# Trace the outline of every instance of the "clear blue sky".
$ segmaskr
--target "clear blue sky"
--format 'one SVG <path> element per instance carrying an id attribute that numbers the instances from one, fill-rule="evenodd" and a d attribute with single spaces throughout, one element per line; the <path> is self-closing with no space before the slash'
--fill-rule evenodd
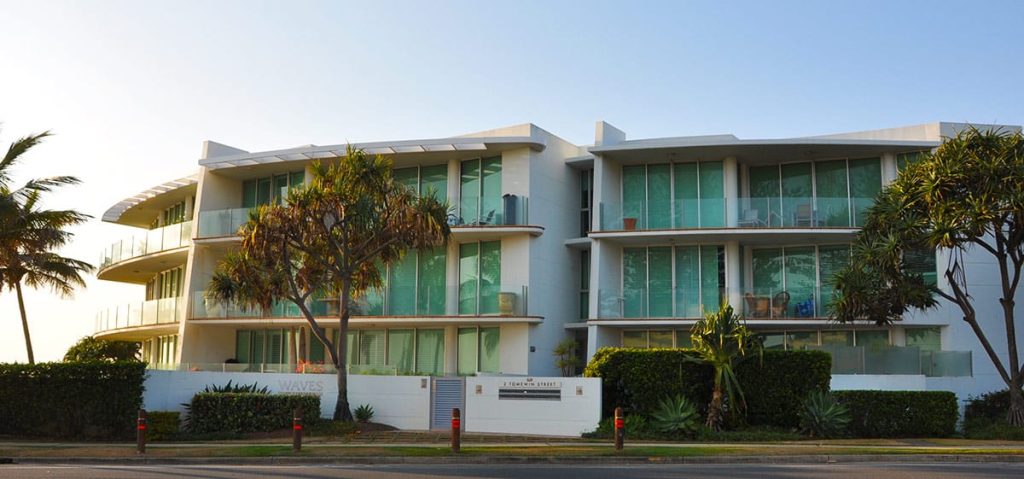
<path id="1" fill-rule="evenodd" d="M 86 184 L 54 196 L 52 206 L 76 206 L 97 217 L 113 203 L 158 183 L 192 172 L 203 140 L 211 139 L 249 150 L 354 141 L 438 137 L 531 121 L 579 145 L 592 142 L 594 121 L 607 120 L 634 138 L 729 133 L 748 138 L 786 137 L 878 128 L 943 120 L 1024 124 L 1024 2 L 885 1 L 721 2 L 466 1 L 280 2 L 227 1 L 65 2 L 0 0 L 0 146 L 30 132 L 53 128 L 58 134 L 32 154 L 17 178 L 51 174 L 81 175 Z M 45 293 L 30 295 L 28 305 L 38 357 L 56 360 L 76 338 L 92 331 L 95 309 L 141 298 L 141 290 L 92 280 L 76 301 L 57 301 Z M 0 361 L 24 360 L 24 348 L 12 293 L 0 293 Z M 103 246 L 131 231 L 96 221 L 78 230 L 78 241 L 65 252 L 94 262 Z"/>

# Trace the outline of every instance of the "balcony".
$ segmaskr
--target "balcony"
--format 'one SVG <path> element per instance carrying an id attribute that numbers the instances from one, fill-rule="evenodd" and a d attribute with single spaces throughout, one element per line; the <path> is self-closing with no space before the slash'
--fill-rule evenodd
<path id="1" fill-rule="evenodd" d="M 609 290 L 603 289 L 598 292 L 598 319 L 666 319 L 670 318 L 687 319 L 699 319 L 707 312 L 717 311 L 724 300 L 729 296 L 725 288 L 714 288 L 704 292 L 692 289 L 666 287 L 668 288 L 629 288 Z"/>
<path id="2" fill-rule="evenodd" d="M 166 298 L 120 305 L 103 310 L 96 314 L 95 333 L 109 333 L 127 329 L 177 323 L 179 319 L 179 314 L 184 306 L 183 297 Z"/>
<path id="3" fill-rule="evenodd" d="M 843 229 L 858 228 L 862 223 L 863 211 L 873 203 L 873 198 L 777 197 L 757 198 L 738 198 L 736 208 L 729 208 L 725 198 L 705 199 L 683 199 L 654 204 L 643 202 L 622 203 L 604 202 L 600 204 L 600 231 L 698 230 L 709 229 Z"/>
<path id="4" fill-rule="evenodd" d="M 927 351 L 914 347 L 889 346 L 883 347 L 874 347 L 823 345 L 821 346 L 809 346 L 808 349 L 822 350 L 830 353 L 832 357 L 832 374 L 837 375 L 862 374 L 887 375 L 923 375 L 927 377 L 963 377 L 972 375 L 972 355 L 970 351 Z"/>
<path id="5" fill-rule="evenodd" d="M 472 293 L 466 288 L 461 290 L 465 293 L 460 297 L 460 285 L 449 285 L 444 288 L 433 289 L 428 287 L 399 289 L 408 294 L 399 294 L 384 292 L 370 292 L 356 299 L 353 305 L 352 317 L 425 318 L 493 317 L 525 317 L 528 310 L 528 288 L 524 285 L 481 285 L 478 294 L 474 284 Z M 303 319 L 303 314 L 297 305 L 286 301 L 275 303 L 268 311 L 242 307 L 232 302 L 227 303 L 206 298 L 206 292 L 196 292 L 193 297 L 191 319 L 258 319 L 262 318 Z M 337 300 L 320 298 L 311 301 L 308 307 L 315 318 L 336 318 L 339 313 Z"/>
<path id="6" fill-rule="evenodd" d="M 229 209 L 206 211 L 200 211 L 198 219 L 198 229 L 196 238 L 209 238 L 230 237 L 235 236 L 238 230 L 249 218 L 249 213 L 253 208 L 234 208 Z"/>
<path id="7" fill-rule="evenodd" d="M 188 221 L 150 230 L 143 234 L 133 236 L 114 243 L 103 251 L 99 266 L 100 274 L 106 269 L 119 263 L 132 259 L 184 247 L 190 244 L 192 232 L 192 222 Z"/>

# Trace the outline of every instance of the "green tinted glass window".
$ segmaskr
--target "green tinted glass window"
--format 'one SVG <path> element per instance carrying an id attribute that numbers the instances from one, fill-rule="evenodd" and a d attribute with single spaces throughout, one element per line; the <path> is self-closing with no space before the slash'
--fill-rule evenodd
<path id="1" fill-rule="evenodd" d="M 673 313 L 672 268 L 672 247 L 649 247 L 648 252 L 648 276 L 647 280 L 648 300 L 648 311 L 650 317 L 671 317 Z"/>
<path id="2" fill-rule="evenodd" d="M 806 349 L 811 346 L 818 346 L 818 333 L 814 331 L 807 332 L 791 332 L 787 333 L 787 350 L 801 350 Z"/>
<path id="3" fill-rule="evenodd" d="M 673 348 L 673 335 L 672 331 L 649 331 L 648 335 L 650 348 Z"/>
<path id="4" fill-rule="evenodd" d="M 459 314 L 477 314 L 479 277 L 479 243 L 466 243 L 459 246 L 460 253 L 459 274 L 460 278 L 459 291 Z"/>
<path id="5" fill-rule="evenodd" d="M 647 331 L 622 331 L 622 347 L 627 348 L 647 348 L 648 344 Z"/>
<path id="6" fill-rule="evenodd" d="M 854 226 L 863 226 L 867 209 L 873 203 L 875 198 L 881 190 L 881 167 L 879 158 L 871 158 L 867 159 L 849 160 L 849 175 L 851 198 L 854 208 Z"/>
<path id="7" fill-rule="evenodd" d="M 458 328 L 457 357 L 457 374 L 463 376 L 475 374 L 477 372 L 478 350 L 478 333 L 477 328 Z"/>
<path id="8" fill-rule="evenodd" d="M 816 210 L 816 219 L 820 226 L 837 227 L 846 227 L 850 226 L 849 194 L 847 180 L 847 165 L 845 160 L 815 162 Z"/>
<path id="9" fill-rule="evenodd" d="M 853 346 L 854 344 L 852 331 L 838 331 L 829 330 L 821 332 L 821 339 L 822 345 L 845 346 Z"/>
<path id="10" fill-rule="evenodd" d="M 647 202 L 645 228 L 652 229 L 665 229 L 670 227 L 672 217 L 671 206 L 671 176 L 670 165 L 665 164 L 647 166 Z"/>
<path id="11" fill-rule="evenodd" d="M 864 330 L 855 332 L 856 341 L 856 345 L 862 347 L 873 348 L 884 347 L 890 344 L 888 330 Z"/>
<path id="12" fill-rule="evenodd" d="M 813 218 L 812 191 L 812 167 L 810 162 L 781 165 L 781 176 L 783 220 L 785 226 L 811 226 Z"/>
<path id="13" fill-rule="evenodd" d="M 701 317 L 701 308 L 700 289 L 701 283 L 699 246 L 680 246 L 675 248 L 676 302 L 676 313 L 677 317 L 692 318 Z"/>
<path id="14" fill-rule="evenodd" d="M 424 315 L 445 315 L 445 300 L 446 290 L 445 286 L 447 257 L 445 248 L 440 247 L 418 253 L 419 265 L 417 291 L 417 314 Z"/>
<path id="15" fill-rule="evenodd" d="M 693 228 L 700 226 L 700 211 L 698 199 L 698 183 L 699 179 L 697 163 L 679 163 L 673 165 L 674 173 L 674 212 L 675 218 L 674 223 L 675 227 Z"/>
<path id="16" fill-rule="evenodd" d="M 409 373 L 413 372 L 414 360 L 414 330 L 408 329 L 390 329 L 387 333 L 388 336 L 387 347 L 388 352 L 387 357 L 388 364 L 395 367 L 399 373 Z"/>
<path id="17" fill-rule="evenodd" d="M 444 344 L 444 329 L 422 329 L 417 331 L 416 346 L 416 369 L 418 373 L 434 376 L 440 376 L 444 375 L 444 357 L 445 353 Z"/>
<path id="18" fill-rule="evenodd" d="M 443 201 L 447 199 L 447 165 L 436 165 L 434 166 L 425 166 L 420 169 L 421 178 L 420 183 L 420 194 L 424 196 L 432 193 L 436 199 Z"/>
<path id="19" fill-rule="evenodd" d="M 941 350 L 941 335 L 940 328 L 909 328 L 905 330 L 906 346 L 917 347 L 922 351 L 937 351 Z"/>
<path id="20" fill-rule="evenodd" d="M 416 289 L 417 255 L 416 251 L 409 251 L 397 262 L 392 264 L 389 269 L 388 282 L 388 314 L 394 316 L 410 316 L 416 314 Z"/>
<path id="21" fill-rule="evenodd" d="M 642 229 L 646 227 L 642 220 L 647 217 L 645 211 L 647 190 L 646 181 L 646 167 L 642 165 L 638 166 L 625 166 L 622 168 L 623 180 L 623 186 L 622 195 L 623 199 L 622 210 L 622 216 L 625 218 L 632 218 L 637 220 L 637 228 Z"/>
<path id="22" fill-rule="evenodd" d="M 498 294 L 501 289 L 501 241 L 496 241 L 480 242 L 480 314 L 495 314 L 499 312 L 498 303 Z"/>
<path id="23" fill-rule="evenodd" d="M 495 326 L 490 328 L 480 328 L 479 331 L 479 368 L 480 372 L 497 374 L 500 373 L 500 329 Z"/>
<path id="24" fill-rule="evenodd" d="M 699 164 L 700 172 L 700 227 L 720 227 L 725 225 L 724 183 L 723 162 L 703 162 Z"/>
<path id="25" fill-rule="evenodd" d="M 623 300 L 624 316 L 628 318 L 647 316 L 646 302 L 647 266 L 647 253 L 646 248 L 623 248 Z"/>

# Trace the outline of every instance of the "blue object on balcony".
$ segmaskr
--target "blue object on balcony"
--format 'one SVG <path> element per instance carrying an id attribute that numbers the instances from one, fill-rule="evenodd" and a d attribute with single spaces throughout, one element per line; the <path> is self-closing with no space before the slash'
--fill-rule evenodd
<path id="1" fill-rule="evenodd" d="M 815 305 L 813 297 L 803 302 L 796 304 L 796 312 L 798 316 L 803 317 L 810 317 L 814 316 Z"/>

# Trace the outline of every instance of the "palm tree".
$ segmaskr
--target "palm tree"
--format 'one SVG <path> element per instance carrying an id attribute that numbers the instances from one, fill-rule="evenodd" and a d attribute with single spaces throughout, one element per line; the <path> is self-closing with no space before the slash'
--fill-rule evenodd
<path id="1" fill-rule="evenodd" d="M 735 314 L 732 307 L 726 303 L 718 312 L 706 314 L 704 318 L 697 322 L 691 330 L 691 337 L 694 349 L 698 355 L 696 361 L 713 366 L 714 376 L 712 396 L 708 409 L 706 425 L 713 430 L 720 431 L 724 421 L 725 403 L 726 398 L 732 411 L 740 412 L 744 409 L 745 403 L 742 389 L 735 373 L 736 365 L 751 357 L 750 353 L 755 351 L 760 355 L 762 346 L 758 336 L 746 326 L 742 317 Z"/>
<path id="2" fill-rule="evenodd" d="M 49 131 L 21 138 L 11 144 L 5 156 L 0 162 L 0 288 L 12 289 L 16 292 L 19 306 L 29 363 L 34 365 L 34 357 L 22 290 L 22 284 L 32 288 L 48 287 L 63 297 L 71 297 L 76 287 L 85 285 L 80 273 L 92 271 L 92 266 L 85 262 L 61 256 L 54 251 L 66 245 L 74 236 L 64 229 L 79 224 L 91 217 L 73 210 L 54 210 L 42 209 L 39 204 L 41 195 L 60 186 L 79 184 L 79 179 L 69 176 L 62 176 L 31 180 L 19 188 L 11 188 L 11 169 L 22 155 L 50 135 Z"/>

